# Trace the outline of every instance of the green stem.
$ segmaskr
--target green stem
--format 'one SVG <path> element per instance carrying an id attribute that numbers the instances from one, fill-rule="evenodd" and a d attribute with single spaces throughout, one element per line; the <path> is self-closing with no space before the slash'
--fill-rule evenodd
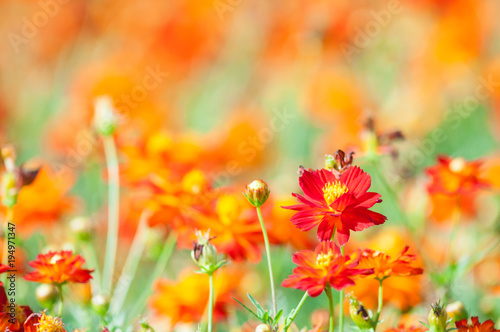
<path id="1" fill-rule="evenodd" d="M 111 300 L 110 309 L 111 314 L 118 314 L 122 308 L 131 285 L 136 273 L 146 244 L 149 228 L 147 222 L 151 214 L 148 210 L 144 210 L 141 216 L 138 227 L 131 246 L 118 283 Z"/>
<path id="2" fill-rule="evenodd" d="M 334 310 L 333 295 L 331 286 L 328 283 L 327 286 L 325 288 L 325 292 L 327 296 L 329 303 L 329 314 L 330 318 L 329 325 L 329 332 L 334 332 Z"/>
<path id="3" fill-rule="evenodd" d="M 143 286 L 145 290 L 141 293 L 142 295 L 131 310 L 128 316 L 128 320 L 134 319 L 144 310 L 145 304 L 150 296 L 152 292 L 152 285 L 156 279 L 158 279 L 164 271 L 167 265 L 175 247 L 176 242 L 176 238 L 175 233 L 171 232 L 168 237 L 163 248 L 154 270 L 152 274 L 152 277 L 147 285 Z"/>
<path id="4" fill-rule="evenodd" d="M 57 286 L 59 291 L 59 301 L 60 303 L 58 313 L 58 317 L 62 318 L 63 306 L 63 297 L 62 284 L 58 284 Z"/>
<path id="5" fill-rule="evenodd" d="M 383 279 L 379 279 L 379 283 L 378 302 L 378 307 L 377 312 L 374 318 L 373 324 L 374 324 L 373 330 L 375 331 L 378 324 L 381 312 L 383 305 Z"/>
<path id="6" fill-rule="evenodd" d="M 273 275 L 271 258 L 269 241 L 266 229 L 263 220 L 260 207 L 256 207 L 258 216 L 262 230 L 265 246 L 267 256 L 269 273 L 270 277 L 271 291 L 273 307 L 273 312 L 275 316 L 277 312 L 277 306 L 275 293 L 274 280 Z"/>
<path id="7" fill-rule="evenodd" d="M 342 289 L 339 294 L 339 305 L 340 309 L 339 316 L 339 331 L 342 332 L 343 332 L 344 322 L 344 289 Z M 344 246 L 341 246 L 340 248 L 342 256 L 344 255 Z"/>
<path id="8" fill-rule="evenodd" d="M 209 302 L 208 321 L 208 332 L 212 332 L 213 320 L 213 315 L 214 297 L 214 293 L 213 278 L 213 274 L 211 273 L 210 272 L 209 277 L 210 292 L 209 295 Z"/>
<path id="9" fill-rule="evenodd" d="M 94 273 L 92 274 L 93 278 L 91 280 L 92 290 L 98 291 L 101 286 L 101 271 L 100 271 L 96 252 L 95 247 L 88 241 L 86 241 L 81 244 L 81 249 L 83 252 L 84 256 L 88 262 L 89 266 L 94 269 Z"/>
<path id="10" fill-rule="evenodd" d="M 119 221 L 119 168 L 116 148 L 113 136 L 103 136 L 103 141 L 108 173 L 109 182 L 108 197 L 108 222 L 107 239 L 103 278 L 103 283 L 102 292 L 111 292 L 115 265 L 117 247 L 118 243 Z"/>
<path id="11" fill-rule="evenodd" d="M 303 305 L 308 297 L 308 293 L 306 292 L 305 292 L 302 298 L 297 306 L 294 310 L 289 322 L 288 323 L 284 328 L 284 332 L 287 332 L 289 327 L 290 327 L 296 317 L 298 313 L 301 309 Z"/>

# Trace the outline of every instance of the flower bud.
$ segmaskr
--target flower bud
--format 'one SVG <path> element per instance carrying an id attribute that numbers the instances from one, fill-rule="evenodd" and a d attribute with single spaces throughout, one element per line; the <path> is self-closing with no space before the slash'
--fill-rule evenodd
<path id="1" fill-rule="evenodd" d="M 109 297 L 102 294 L 98 294 L 94 296 L 93 297 L 91 302 L 92 304 L 92 308 L 93 308 L 95 312 L 102 316 L 105 316 L 109 308 L 110 302 L 110 301 Z"/>
<path id="2" fill-rule="evenodd" d="M 431 331 L 438 332 L 444 332 L 446 331 L 447 321 L 448 319 L 446 311 L 443 305 L 439 301 L 432 305 L 431 306 L 431 310 L 428 317 L 430 328 L 431 326 Z"/>
<path id="3" fill-rule="evenodd" d="M 112 135 L 115 131 L 119 121 L 119 117 L 117 112 L 113 105 L 112 97 L 106 96 L 101 96 L 95 99 L 95 110 L 93 122 L 96 129 L 101 135 L 108 136 Z"/>
<path id="4" fill-rule="evenodd" d="M 373 321 L 370 316 L 369 310 L 367 310 L 361 302 L 351 295 L 349 295 L 349 312 L 350 316 L 353 321 L 361 330 L 366 329 L 371 329 L 374 325 Z"/>
<path id="5" fill-rule="evenodd" d="M 272 330 L 270 326 L 266 324 L 260 324 L 256 327 L 255 332 L 271 332 Z"/>
<path id="6" fill-rule="evenodd" d="M 40 302 L 41 306 L 45 308 L 52 309 L 52 308 L 57 301 L 59 297 L 59 292 L 58 287 L 52 284 L 41 284 L 41 285 L 37 287 L 35 292 L 37 300 Z"/>
<path id="7" fill-rule="evenodd" d="M 81 216 L 77 216 L 79 217 L 76 217 L 71 220 L 69 225 L 72 232 L 79 240 L 85 242 L 89 240 L 92 234 L 92 226 L 91 222 L 88 218 Z"/>
<path id="8" fill-rule="evenodd" d="M 195 241 L 193 250 L 191 254 L 193 261 L 204 270 L 211 271 L 218 263 L 217 255 L 217 251 L 215 247 L 209 243 L 210 239 L 209 232 L 208 230 L 204 235 L 201 231 L 196 231 L 196 235 L 198 240 L 197 244 Z"/>
<path id="9" fill-rule="evenodd" d="M 462 302 L 458 301 L 455 302 L 448 305 L 447 304 L 446 310 L 448 317 L 453 319 L 453 322 L 468 318 L 468 315 L 466 310 Z"/>
<path id="10" fill-rule="evenodd" d="M 256 180 L 251 183 L 247 185 L 244 194 L 248 200 L 253 206 L 258 207 L 262 206 L 267 200 L 269 196 L 270 192 L 267 183 L 262 180 Z"/>

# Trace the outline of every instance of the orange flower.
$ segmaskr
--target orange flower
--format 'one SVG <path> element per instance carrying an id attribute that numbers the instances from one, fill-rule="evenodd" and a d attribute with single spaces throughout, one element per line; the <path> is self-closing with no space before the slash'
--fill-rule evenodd
<path id="1" fill-rule="evenodd" d="M 193 222 L 193 227 L 204 232 L 210 229 L 210 234 L 215 237 L 212 242 L 219 252 L 228 254 L 235 261 L 240 261 L 247 259 L 251 262 L 256 262 L 260 260 L 261 254 L 258 246 L 263 240 L 260 225 L 257 219 L 254 208 L 249 204 L 241 193 L 237 194 L 225 192 L 221 194 L 211 203 L 213 207 L 208 209 L 200 210 L 192 210 L 189 217 Z"/>
<path id="2" fill-rule="evenodd" d="M 200 322 L 208 304 L 209 294 L 209 285 L 208 276 L 204 274 L 195 274 L 189 269 L 182 271 L 177 281 L 165 279 L 160 279 L 156 282 L 154 295 L 150 298 L 149 305 L 156 314 L 168 317 L 172 327 L 176 324 L 180 322 L 188 323 L 193 322 Z M 229 305 L 234 303 L 232 297 L 235 290 L 237 288 L 242 275 L 239 271 L 228 269 L 221 269 L 214 276 L 214 287 L 216 290 L 216 296 L 214 302 L 214 321 L 220 321 L 226 318 L 228 314 L 227 310 Z"/>
<path id="3" fill-rule="evenodd" d="M 475 215 L 474 199 L 480 189 L 489 187 L 489 183 L 480 178 L 480 171 L 481 161 L 473 161 L 469 162 L 462 158 L 451 158 L 447 156 L 439 156 L 437 165 L 427 169 L 427 173 L 431 178 L 431 182 L 427 189 L 431 197 L 432 209 L 431 215 L 437 220 L 442 221 L 448 219 L 457 209 L 469 215 Z"/>
<path id="4" fill-rule="evenodd" d="M 32 184 L 24 187 L 20 190 L 17 203 L 14 207 L 14 222 L 23 226 L 18 228 L 21 231 L 30 231 L 35 228 L 40 229 L 42 224 L 50 224 L 58 221 L 62 214 L 70 210 L 74 205 L 74 199 L 67 195 L 73 183 L 73 177 L 67 173 L 57 174 L 48 167 L 43 166 Z"/>
<path id="5" fill-rule="evenodd" d="M 33 313 L 29 306 L 19 306 L 15 305 L 15 318 L 13 323 L 10 315 L 10 311 L 8 307 L 7 307 L 10 303 L 7 297 L 4 287 L 0 285 L 0 331 L 8 331 L 8 330 L 13 332 L 18 331 L 23 331 L 23 324 L 29 315 Z"/>
<path id="6" fill-rule="evenodd" d="M 283 287 L 291 287 L 307 291 L 310 296 L 314 297 L 320 295 L 328 285 L 338 290 L 340 290 L 350 285 L 354 285 L 354 277 L 361 275 L 368 275 L 373 273 L 373 269 L 358 269 L 359 257 L 359 252 L 354 252 L 351 256 L 345 255 L 341 255 L 340 250 L 335 243 L 328 241 L 323 241 L 316 246 L 315 251 L 306 250 L 301 251 L 293 255 L 293 262 L 298 265 L 293 271 L 293 274 L 281 283 Z"/>
<path id="7" fill-rule="evenodd" d="M 60 251 L 58 252 L 50 252 L 47 254 L 39 254 L 36 259 L 28 264 L 35 270 L 23 277 L 27 280 L 42 283 L 54 283 L 60 285 L 67 282 L 86 283 L 93 277 L 89 274 L 94 271 L 81 268 L 85 262 L 84 258 L 79 255 L 74 255 L 72 251 Z"/>
<path id="8" fill-rule="evenodd" d="M 411 262 L 415 260 L 417 256 L 408 254 L 409 246 L 406 246 L 402 251 L 394 260 L 389 255 L 383 252 L 377 251 L 370 249 L 363 249 L 360 261 L 360 267 L 365 268 L 372 268 L 374 271 L 373 276 L 374 274 L 375 279 L 383 280 L 391 276 L 409 276 L 418 275 L 423 273 L 422 269 L 411 266 Z"/>
<path id="9" fill-rule="evenodd" d="M 494 323 L 492 320 L 488 320 L 482 323 L 479 323 L 478 317 L 472 317 L 471 320 L 471 324 L 468 324 L 467 318 L 456 322 L 455 321 L 455 325 L 458 330 L 458 332 L 500 332 L 500 330 L 494 328 Z"/>
<path id="10" fill-rule="evenodd" d="M 427 331 L 427 329 L 423 327 L 417 327 L 411 326 L 407 327 L 406 328 L 404 324 L 400 324 L 397 328 L 391 328 L 384 331 L 387 332 L 422 332 Z"/>

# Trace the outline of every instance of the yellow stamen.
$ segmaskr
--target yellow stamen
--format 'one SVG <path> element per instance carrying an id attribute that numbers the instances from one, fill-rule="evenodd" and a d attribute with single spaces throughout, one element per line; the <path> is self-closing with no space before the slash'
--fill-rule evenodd
<path id="1" fill-rule="evenodd" d="M 333 253 L 331 252 L 327 252 L 329 253 L 324 253 L 318 254 L 317 258 L 316 259 L 316 265 L 319 267 L 326 267 L 330 265 L 332 263 L 333 259 Z"/>
<path id="2" fill-rule="evenodd" d="M 61 319 L 56 317 L 48 316 L 44 313 L 42 313 L 42 318 L 41 316 L 39 322 L 37 325 L 37 329 L 38 331 L 51 332 L 64 332 L 65 330 L 64 325 Z"/>
<path id="3" fill-rule="evenodd" d="M 324 197 L 328 205 L 332 203 L 343 194 L 348 192 L 348 188 L 343 184 L 337 181 L 332 183 L 331 182 L 326 184 L 325 185 L 323 189 Z"/>

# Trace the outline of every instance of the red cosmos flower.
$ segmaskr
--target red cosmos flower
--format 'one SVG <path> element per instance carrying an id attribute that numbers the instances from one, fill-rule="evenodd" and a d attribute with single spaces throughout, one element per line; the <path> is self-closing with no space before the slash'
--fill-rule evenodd
<path id="1" fill-rule="evenodd" d="M 306 250 L 293 254 L 292 261 L 299 266 L 293 270 L 293 274 L 281 283 L 283 287 L 291 287 L 306 291 L 313 297 L 320 295 L 328 284 L 335 289 L 340 290 L 350 285 L 355 285 L 353 278 L 359 275 L 368 275 L 373 273 L 373 269 L 358 269 L 360 252 L 358 251 L 349 256 L 342 256 L 339 249 L 333 241 L 323 241 L 316 246 L 315 251 Z"/>
<path id="2" fill-rule="evenodd" d="M 472 324 L 468 325 L 468 323 L 467 319 L 465 319 L 455 322 L 455 325 L 459 332 L 500 332 L 500 330 L 494 328 L 494 323 L 492 320 L 488 320 L 483 323 L 479 323 L 478 317 L 471 317 L 471 320 Z"/>
<path id="3" fill-rule="evenodd" d="M 49 283 L 62 284 L 67 282 L 86 283 L 93 277 L 89 274 L 94 270 L 81 269 L 86 260 L 79 255 L 74 255 L 72 251 L 61 251 L 57 252 L 50 252 L 46 254 L 39 254 L 36 259 L 28 264 L 36 270 L 24 276 L 25 280 L 43 283 Z"/>
<path id="4" fill-rule="evenodd" d="M 294 193 L 293 196 L 297 198 L 301 204 L 289 206 L 283 208 L 299 211 L 291 219 L 292 223 L 301 230 L 306 231 L 311 229 L 318 225 L 317 236 L 320 241 L 331 240 L 336 228 L 339 244 L 344 245 L 350 237 L 350 231 L 360 231 L 366 228 L 384 223 L 387 218 L 381 214 L 368 210 L 375 204 L 381 202 L 379 193 L 367 192 L 371 184 L 371 176 L 356 166 L 352 166 L 337 179 L 333 173 L 325 169 L 314 171 L 303 170 L 303 173 L 299 180 L 299 184 L 304 192 L 304 196 Z"/>
<path id="5" fill-rule="evenodd" d="M 29 306 L 15 306 L 15 317 L 13 321 L 8 307 L 9 302 L 5 290 L 2 285 L 0 288 L 0 331 L 13 331 L 11 332 L 20 331 L 24 331 L 23 327 L 23 323 L 26 321 L 27 317 L 31 315 L 32 311 Z"/>

